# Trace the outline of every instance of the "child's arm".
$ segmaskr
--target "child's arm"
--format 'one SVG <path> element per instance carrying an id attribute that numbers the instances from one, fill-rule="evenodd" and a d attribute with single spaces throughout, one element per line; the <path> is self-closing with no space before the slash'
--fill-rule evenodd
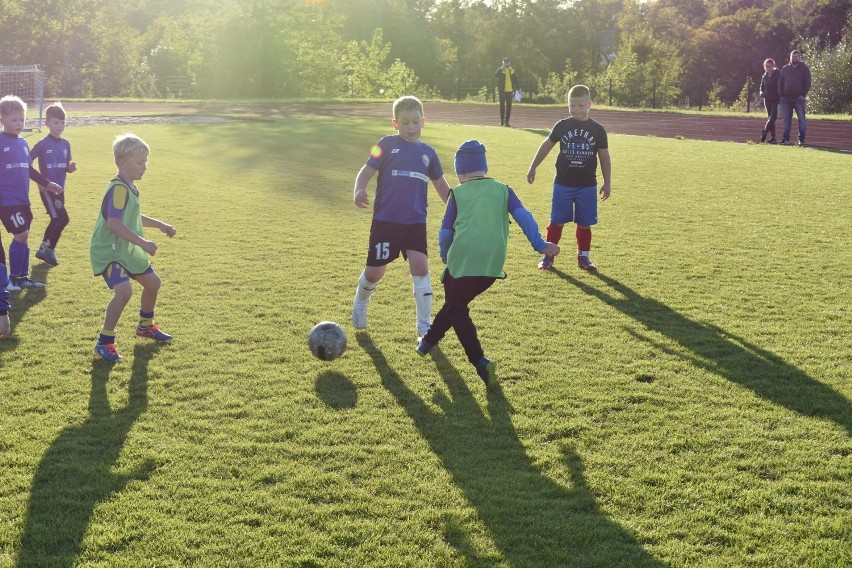
<path id="1" fill-rule="evenodd" d="M 530 185 L 534 182 L 536 174 L 536 169 L 549 153 L 556 143 L 551 141 L 549 137 L 542 142 L 530 166 L 527 176 L 527 180 Z"/>
<path id="2" fill-rule="evenodd" d="M 150 227 L 159 229 L 169 237 L 173 237 L 176 233 L 176 229 L 172 226 L 162 221 L 149 217 L 145 215 L 141 215 L 142 223 L 143 227 Z"/>
<path id="3" fill-rule="evenodd" d="M 444 176 L 440 178 L 432 181 L 433 185 L 444 203 L 446 204 L 448 200 L 450 193 L 450 188 Z"/>
<path id="4" fill-rule="evenodd" d="M 44 188 L 48 192 L 58 195 L 63 192 L 63 188 L 54 182 L 50 181 L 46 178 L 31 165 L 29 166 L 29 177 L 38 184 L 40 188 Z"/>
<path id="5" fill-rule="evenodd" d="M 157 244 L 153 241 L 149 241 L 138 235 L 129 229 L 119 217 L 110 217 L 107 222 L 107 228 L 118 236 L 118 237 L 133 243 L 140 247 L 149 255 L 154 256 L 157 250 Z M 145 225 L 143 215 L 143 226 Z"/>
<path id="6" fill-rule="evenodd" d="M 369 197 L 367 193 L 367 185 L 377 170 L 374 168 L 365 164 L 361 169 L 357 175 L 354 190 L 354 201 L 357 207 L 361 208 L 365 208 L 369 207 L 370 203 Z"/>
<path id="7" fill-rule="evenodd" d="M 446 265 L 448 252 L 454 238 L 454 225 L 457 215 L 457 208 L 454 197 L 450 194 L 447 203 L 445 214 L 442 221 L 442 225 L 439 231 L 439 251 L 442 262 Z"/>
<path id="8" fill-rule="evenodd" d="M 557 245 L 547 242 L 541 237 L 538 225 L 531 212 L 526 209 L 512 189 L 509 189 L 508 211 L 521 229 L 535 251 L 550 256 L 556 256 L 561 251 Z"/>
<path id="9" fill-rule="evenodd" d="M 598 150 L 599 159 L 601 167 L 602 175 L 604 182 L 599 191 L 602 201 L 608 200 L 611 192 L 610 182 L 611 180 L 611 161 L 608 148 Z"/>

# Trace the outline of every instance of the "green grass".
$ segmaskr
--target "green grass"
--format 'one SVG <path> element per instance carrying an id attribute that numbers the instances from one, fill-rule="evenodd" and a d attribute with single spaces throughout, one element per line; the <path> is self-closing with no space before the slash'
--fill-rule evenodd
<path id="1" fill-rule="evenodd" d="M 350 202 L 354 176 L 388 124 L 333 118 L 287 119 L 267 123 L 135 126 L 153 150 L 142 188 L 143 211 L 178 227 L 174 240 L 160 235 L 154 264 L 163 280 L 156 318 L 177 340 L 159 348 L 133 338 L 139 288 L 119 325 L 118 344 L 126 359 L 113 367 L 93 361 L 91 352 L 110 293 L 89 271 L 88 241 L 104 186 L 113 174 L 110 140 L 127 126 L 68 129 L 79 171 L 68 177 L 67 204 L 72 221 L 57 249 L 61 265 L 49 270 L 36 261 L 32 272 L 49 286 L 14 294 L 13 337 L 0 344 L 0 567 L 21 566 L 556 566 L 838 566 L 852 563 L 852 386 L 849 373 L 852 350 L 849 156 L 817 150 L 613 135 L 613 197 L 601 205 L 592 250 L 600 275 L 581 273 L 572 259 L 573 234 L 567 230 L 554 272 L 536 271 L 537 257 L 513 224 L 506 281 L 499 282 L 472 305 L 486 353 L 497 361 L 501 387 L 486 392 L 451 334 L 431 358 L 416 356 L 412 284 L 401 261 L 393 262 L 371 305 L 369 331 L 355 333 L 348 321 L 355 284 L 365 258 L 370 215 Z M 533 132 L 430 124 L 424 131 L 450 173 L 454 148 L 475 136 L 488 146 L 490 173 L 512 185 L 543 227 L 548 219 L 552 157 L 543 164 L 534 187 L 523 180 L 542 135 Z M 314 322 L 339 320 L 349 333 L 349 350 L 336 362 L 324 363 L 311 357 L 305 337 Z M 432 191 L 430 234 L 432 251 L 443 208 Z M 38 204 L 30 245 L 38 245 L 46 217 Z M 430 258 L 437 303 L 441 302 L 440 261 Z"/>

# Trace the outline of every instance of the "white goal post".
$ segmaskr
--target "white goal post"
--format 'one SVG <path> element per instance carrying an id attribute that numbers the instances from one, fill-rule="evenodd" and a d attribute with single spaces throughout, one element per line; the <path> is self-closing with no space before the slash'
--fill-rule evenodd
<path id="1" fill-rule="evenodd" d="M 0 65 L 0 97 L 8 95 L 15 95 L 19 97 L 26 103 L 28 108 L 27 125 L 26 131 L 40 131 L 43 117 L 45 73 L 36 65 L 13 66 L 9 65 Z M 35 124 L 34 128 L 28 125 Z"/>

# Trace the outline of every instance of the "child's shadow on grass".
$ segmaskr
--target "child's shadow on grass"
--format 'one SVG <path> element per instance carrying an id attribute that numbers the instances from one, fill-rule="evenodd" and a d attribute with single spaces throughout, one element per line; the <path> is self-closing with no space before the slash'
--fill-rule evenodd
<path id="1" fill-rule="evenodd" d="M 131 481 L 148 479 L 155 466 L 149 459 L 140 463 L 131 471 L 117 473 L 113 470 L 129 431 L 137 419 L 147 408 L 148 364 L 160 345 L 151 343 L 135 345 L 129 386 L 129 401 L 123 409 L 111 410 L 106 385 L 114 365 L 98 360 L 93 364 L 88 418 L 84 423 L 67 428 L 60 433 L 42 457 L 34 478 L 17 561 L 19 567 L 69 567 L 74 566 L 95 507 L 123 489 Z"/>
<path id="2" fill-rule="evenodd" d="M 47 297 L 47 292 L 46 288 L 25 288 L 20 291 L 10 293 L 10 301 L 12 308 L 9 312 L 9 317 L 11 321 L 12 333 L 8 338 L 0 341 L 0 367 L 2 367 L 2 362 L 7 353 L 14 353 L 18 345 L 18 340 L 15 334 L 16 328 L 24 318 L 27 311 Z M 47 264 L 39 264 L 34 267 L 31 272 L 31 277 L 35 280 L 44 283 L 48 268 Z"/>
<path id="3" fill-rule="evenodd" d="M 799 369 L 785 362 L 778 356 L 716 326 L 693 321 L 653 298 L 644 297 L 625 285 L 600 273 L 591 273 L 610 289 L 599 288 L 554 269 L 554 273 L 586 294 L 597 298 L 640 323 L 648 329 L 672 339 L 692 354 L 687 356 L 657 343 L 657 348 L 668 354 L 684 358 L 692 364 L 749 389 L 759 396 L 802 415 L 830 419 L 852 435 L 852 406 L 844 396 L 809 376 Z M 630 332 L 638 339 L 654 344 L 654 339 L 635 332 Z"/>
<path id="4" fill-rule="evenodd" d="M 664 566 L 646 552 L 630 533 L 602 513 L 585 479 L 583 462 L 577 454 L 567 451 L 564 464 L 572 476 L 571 488 L 558 485 L 534 466 L 519 439 L 511 420 L 511 407 L 497 384 L 487 390 L 487 413 L 480 408 L 459 373 L 437 348 L 431 355 L 453 398 L 439 391 L 432 400 L 441 410 L 435 411 L 408 388 L 366 332 L 359 332 L 356 336 L 359 344 L 372 359 L 384 386 L 404 409 L 484 524 L 508 566 Z M 494 558 L 481 555 L 465 532 L 463 520 L 448 517 L 443 520 L 442 535 L 467 561 L 469 566 L 490 566 L 497 563 Z M 477 386 L 485 388 L 476 378 Z"/>

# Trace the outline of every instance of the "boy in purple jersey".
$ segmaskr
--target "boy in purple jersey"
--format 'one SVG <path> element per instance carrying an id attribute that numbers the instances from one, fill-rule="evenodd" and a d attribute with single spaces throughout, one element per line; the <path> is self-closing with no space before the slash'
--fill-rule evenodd
<path id="1" fill-rule="evenodd" d="M 0 220 L 6 229 L 14 236 L 10 245 L 8 269 L 9 277 L 8 290 L 17 291 L 24 287 L 42 288 L 45 284 L 29 279 L 29 256 L 30 250 L 27 243 L 32 215 L 29 197 L 29 180 L 31 179 L 44 186 L 48 192 L 56 195 L 61 194 L 63 190 L 61 186 L 47 179 L 32 167 L 28 143 L 24 138 L 18 137 L 24 127 L 26 115 L 26 104 L 18 97 L 10 95 L 0 98 L 0 123 L 4 127 L 0 137 Z M 5 250 L 0 255 L 0 264 L 6 265 Z"/>
<path id="2" fill-rule="evenodd" d="M 419 140 L 425 121 L 422 102 L 415 97 L 407 96 L 397 99 L 393 104 L 393 126 L 399 134 L 385 136 L 372 149 L 370 157 L 357 175 L 354 190 L 354 203 L 360 208 L 367 208 L 371 204 L 367 192 L 367 185 L 374 174 L 378 174 L 366 266 L 359 279 L 353 306 L 352 323 L 356 329 L 364 329 L 367 324 L 367 306 L 373 292 L 384 275 L 387 265 L 401 254 L 409 263 L 416 308 L 416 323 L 418 336 L 425 334 L 431 323 L 432 291 L 428 268 L 426 222 L 428 184 L 430 180 L 445 204 L 450 190 L 436 153 L 430 146 Z"/>
<path id="3" fill-rule="evenodd" d="M 39 172 L 49 180 L 65 188 L 66 174 L 76 171 L 76 164 L 71 158 L 70 143 L 61 137 L 65 127 L 66 113 L 60 102 L 56 102 L 46 108 L 45 115 L 45 124 L 49 130 L 49 134 L 32 148 L 30 156 L 32 161 L 37 161 Z M 70 221 L 65 206 L 65 194 L 53 195 L 40 185 L 40 196 L 51 219 L 44 233 L 44 239 L 36 252 L 35 257 L 54 267 L 58 264 L 55 249 L 62 232 Z"/>
<path id="4" fill-rule="evenodd" d="M 570 116 L 557 122 L 550 134 L 542 143 L 530 166 L 527 176 L 528 183 L 533 184 L 537 167 L 556 144 L 560 143 L 560 151 L 556 161 L 556 174 L 554 182 L 550 222 L 547 227 L 547 241 L 559 244 L 564 224 L 572 221 L 576 223 L 576 236 L 578 248 L 578 265 L 581 269 L 594 271 L 596 267 L 589 257 L 591 241 L 591 225 L 597 224 L 597 165 L 599 157 L 604 182 L 599 191 L 602 200 L 609 199 L 610 193 L 611 163 L 608 148 L 607 134 L 604 127 L 589 117 L 591 101 L 589 88 L 583 85 L 576 85 L 570 89 L 568 95 Z M 549 270 L 553 265 L 553 257 L 545 254 L 537 267 L 542 270 Z"/>

